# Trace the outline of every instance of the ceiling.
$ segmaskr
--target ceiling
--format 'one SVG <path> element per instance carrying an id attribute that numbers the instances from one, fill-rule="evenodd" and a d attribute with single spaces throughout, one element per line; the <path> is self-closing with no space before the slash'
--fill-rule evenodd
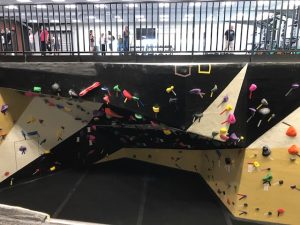
<path id="1" fill-rule="evenodd" d="M 149 0 L 141 0 L 137 1 L 133 0 L 55 0 L 18 0 L 0 0 L 0 4 L 4 5 L 19 4 L 26 4 L 21 2 L 20 1 L 28 2 L 27 4 L 32 4 L 51 3 L 62 3 L 66 4 L 79 3 L 91 3 L 116 2 L 149 2 Z M 169 0 L 151 0 L 153 3 L 153 1 L 158 2 L 167 1 Z"/>

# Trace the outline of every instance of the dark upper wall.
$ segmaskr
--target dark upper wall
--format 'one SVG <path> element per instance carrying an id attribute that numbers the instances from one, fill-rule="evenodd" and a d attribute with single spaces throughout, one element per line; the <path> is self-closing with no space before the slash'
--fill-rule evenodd
<path id="1" fill-rule="evenodd" d="M 23 64 L 19 68 L 6 65 L 0 68 L 0 82 L 1 86 L 27 91 L 32 90 L 34 86 L 42 86 L 42 93 L 49 94 L 54 94 L 50 86 L 55 82 L 61 84 L 62 96 L 68 96 L 68 90 L 73 89 L 78 92 L 96 81 L 100 81 L 102 85 L 109 88 L 111 92 L 114 85 L 119 84 L 120 88 L 128 90 L 134 95 L 139 96 L 144 106 L 137 107 L 136 102 L 130 101 L 125 104 L 123 97 L 116 97 L 112 94 L 110 104 L 142 115 L 150 119 L 155 120 L 152 106 L 156 104 L 160 106 L 160 112 L 157 119 L 167 125 L 181 129 L 186 129 L 192 124 L 193 113 L 203 112 L 218 95 L 214 94 L 213 98 L 205 97 L 199 103 L 199 98 L 189 95 L 188 91 L 193 88 L 201 88 L 208 95 L 214 84 L 218 84 L 218 94 L 224 89 L 246 63 L 220 64 L 212 64 L 212 75 L 198 75 L 197 70 L 197 63 L 191 67 L 191 75 L 186 78 L 174 75 L 174 65 L 168 64 L 122 64 L 82 63 L 77 65 L 65 63 L 61 65 L 48 63 L 43 71 L 43 64 Z M 298 89 L 286 99 L 284 95 L 293 83 L 300 83 L 299 74 L 300 64 L 276 63 L 250 63 L 243 84 L 235 112 L 238 119 L 236 124 L 230 127 L 230 132 L 237 132 L 242 134 L 246 137 L 245 146 L 249 144 L 270 128 L 289 114 L 300 105 L 300 94 Z M 248 108 L 259 105 L 262 98 L 269 100 L 271 111 L 277 115 L 270 123 L 264 123 L 260 128 L 256 128 L 259 116 L 254 119 L 253 123 L 245 124 L 249 114 Z M 166 93 L 165 89 L 174 84 L 178 100 L 177 106 L 168 103 L 171 95 Z M 98 89 L 84 97 L 85 100 L 101 101 L 105 93 Z M 248 97 L 248 88 L 251 83 L 256 83 L 259 87 L 250 103 Z M 179 70 L 184 70 L 187 66 L 178 66 Z M 67 72 L 75 70 L 74 75 Z"/>

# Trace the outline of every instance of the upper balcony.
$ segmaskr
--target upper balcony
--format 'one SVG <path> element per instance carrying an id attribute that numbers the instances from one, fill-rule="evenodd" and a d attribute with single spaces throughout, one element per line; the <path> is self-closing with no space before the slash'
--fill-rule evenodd
<path id="1" fill-rule="evenodd" d="M 57 4 L 53 3 L 37 4 L 32 1 L 27 4 L 18 4 L 14 1 L 4 1 L 7 5 L 0 5 L 0 61 L 61 61 L 79 61 L 83 60 L 100 61 L 137 61 L 141 59 L 149 59 L 158 61 L 166 55 L 186 61 L 192 61 L 198 59 L 229 61 L 233 60 L 251 61 L 263 58 L 271 61 L 275 58 L 284 60 L 297 59 L 300 52 L 299 31 L 299 19 L 300 1 L 277 0 L 273 1 L 245 1 L 157 2 L 145 2 L 131 3 L 127 2 L 101 3 L 78 3 L 74 0 L 72 4 Z"/>

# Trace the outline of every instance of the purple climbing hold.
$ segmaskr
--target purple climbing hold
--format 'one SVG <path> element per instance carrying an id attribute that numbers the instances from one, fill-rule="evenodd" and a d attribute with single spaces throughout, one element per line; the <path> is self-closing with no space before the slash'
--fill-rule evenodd
<path id="1" fill-rule="evenodd" d="M 3 104 L 1 107 L 1 111 L 4 115 L 6 113 L 8 109 L 8 105 L 7 104 Z"/>

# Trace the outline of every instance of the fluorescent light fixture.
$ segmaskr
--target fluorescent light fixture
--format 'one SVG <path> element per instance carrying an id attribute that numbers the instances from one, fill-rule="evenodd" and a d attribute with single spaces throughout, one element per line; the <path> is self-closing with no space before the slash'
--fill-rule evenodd
<path id="1" fill-rule="evenodd" d="M 7 5 L 9 6 L 5 6 L 4 8 L 11 9 L 18 9 L 18 7 L 14 5 Z"/>
<path id="2" fill-rule="evenodd" d="M 201 2 L 196 2 L 195 5 L 197 7 L 201 6 Z"/>
<path id="3" fill-rule="evenodd" d="M 94 6 L 97 8 L 99 8 L 104 9 L 102 8 L 106 8 L 108 7 L 104 4 L 98 4 Z"/>
<path id="4" fill-rule="evenodd" d="M 73 19 L 72 22 L 75 23 L 81 23 L 81 20 L 79 20 Z"/>
<path id="5" fill-rule="evenodd" d="M 185 16 L 183 17 L 188 18 L 193 18 L 195 16 L 192 14 L 185 14 Z"/>
<path id="6" fill-rule="evenodd" d="M 169 3 L 159 3 L 159 7 L 169 7 Z"/>
<path id="7" fill-rule="evenodd" d="M 29 0 L 17 0 L 17 2 L 24 3 L 29 3 L 33 1 Z"/>
<path id="8" fill-rule="evenodd" d="M 46 9 L 48 7 L 45 5 L 36 5 L 35 7 L 38 9 Z"/>
<path id="9" fill-rule="evenodd" d="M 65 2 L 65 0 L 51 0 L 54 2 Z"/>
<path id="10" fill-rule="evenodd" d="M 146 22 L 146 19 L 144 18 L 138 18 L 138 20 L 137 18 L 138 22 Z"/>
<path id="11" fill-rule="evenodd" d="M 50 20 L 51 23 L 59 23 L 59 20 Z"/>
<path id="12" fill-rule="evenodd" d="M 103 22 L 101 19 L 95 19 L 95 22 L 98 23 Z"/>
<path id="13" fill-rule="evenodd" d="M 71 9 L 75 9 L 78 7 L 74 4 L 69 4 L 64 6 L 66 7 L 64 8 Z"/>
<path id="14" fill-rule="evenodd" d="M 135 17 L 138 19 L 144 18 L 144 15 L 136 15 Z"/>
<path id="15" fill-rule="evenodd" d="M 39 21 L 35 20 L 30 20 L 27 22 L 32 23 L 37 23 Z"/>
<path id="16" fill-rule="evenodd" d="M 123 21 L 121 17 L 120 19 L 117 19 L 117 22 L 122 22 Z"/>
<path id="17" fill-rule="evenodd" d="M 137 4 L 128 4 L 128 7 L 131 8 L 137 7 Z"/>
<path id="18" fill-rule="evenodd" d="M 95 19 L 95 16 L 92 15 L 87 18 L 91 19 Z"/>
<path id="19" fill-rule="evenodd" d="M 225 1 L 227 2 L 223 2 L 222 5 L 224 6 L 227 5 L 225 6 L 230 6 L 234 3 L 230 1 Z"/>

